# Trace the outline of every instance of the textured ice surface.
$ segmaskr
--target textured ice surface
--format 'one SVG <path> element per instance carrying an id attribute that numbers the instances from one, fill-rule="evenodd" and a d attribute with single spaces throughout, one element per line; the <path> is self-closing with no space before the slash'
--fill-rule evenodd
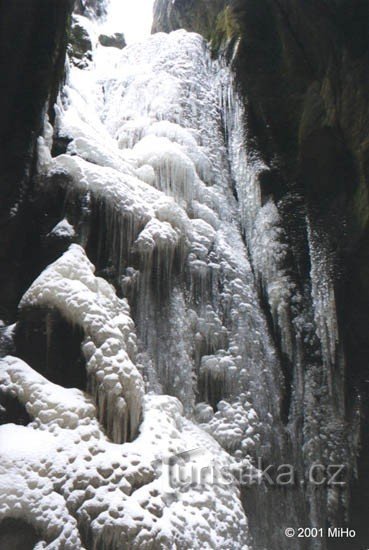
<path id="1" fill-rule="evenodd" d="M 44 307 L 57 310 L 69 322 L 82 328 L 85 336 L 82 347 L 85 356 L 89 390 L 98 404 L 98 416 L 105 425 L 108 435 L 117 443 L 123 442 L 135 435 L 140 419 L 144 389 L 142 377 L 133 362 L 136 355 L 136 338 L 133 321 L 130 316 L 128 304 L 117 297 L 113 288 L 103 279 L 94 276 L 94 269 L 80 246 L 75 244 L 70 246 L 69 250 L 41 274 L 22 298 L 20 308 Z"/>
<path id="2" fill-rule="evenodd" d="M 201 448 L 200 456 L 190 455 L 187 467 L 214 464 L 218 468 L 229 465 L 232 456 L 253 458 L 280 444 L 282 397 L 287 393 L 281 361 L 294 365 L 294 379 L 290 381 L 295 401 L 284 407 L 304 407 L 304 460 L 345 461 L 336 453 L 345 428 L 335 414 L 326 387 L 333 393 L 331 369 L 321 384 L 321 366 L 314 361 L 305 370 L 304 339 L 318 339 L 324 363 L 332 367 L 337 358 L 338 333 L 331 260 L 325 253 L 328 247 L 314 227 L 309 227 L 312 311 L 305 312 L 306 289 L 297 288 L 288 267 L 288 247 L 279 208 L 272 195 L 263 198 L 259 176 L 269 168 L 245 148 L 244 109 L 235 89 L 231 72 L 223 63 L 212 62 L 205 41 L 196 34 L 179 31 L 167 35 L 161 33 L 122 49 L 100 47 L 93 38 L 93 59 L 84 70 L 71 65 L 66 84 L 57 102 L 54 135 L 64 146 L 63 154 L 51 158 L 52 128 L 47 120 L 38 144 L 41 193 L 63 191 L 66 204 L 58 225 L 49 228 L 49 235 L 72 238 L 78 242 L 39 276 L 24 296 L 19 307 L 57 310 L 67 322 L 83 330 L 82 350 L 86 360 L 87 393 L 54 385 L 16 358 L 2 360 L 1 379 L 4 391 L 24 405 L 31 419 L 30 425 L 0 427 L 2 488 L 0 516 L 24 518 L 35 526 L 49 548 L 247 548 L 247 525 L 237 486 L 207 483 L 178 490 L 169 487 L 165 462 L 178 453 Z M 89 22 L 89 32 L 96 38 L 99 33 L 98 22 Z M 324 429 L 319 427 L 324 412 Z"/>
<path id="3" fill-rule="evenodd" d="M 14 456 L 22 456 L 21 444 L 9 444 L 1 467 L 11 467 L 32 505 L 17 512 L 12 498 L 6 500 L 2 514 L 44 521 L 39 530 L 51 547 L 78 548 L 80 544 L 93 548 L 247 548 L 247 523 L 236 486 L 210 483 L 175 491 L 165 485 L 166 473 L 156 466 L 163 459 L 191 449 L 205 448 L 204 457 L 219 468 L 232 461 L 227 451 L 245 456 L 256 454 L 261 439 L 279 416 L 281 387 L 279 363 L 260 303 L 243 236 L 245 228 L 233 190 L 234 176 L 230 170 L 220 106 L 219 66 L 212 63 L 204 40 L 196 34 L 180 31 L 167 35 L 161 33 L 121 51 L 97 46 L 91 66 L 83 71 L 73 66 L 56 108 L 55 134 L 67 144 L 65 153 L 51 160 L 45 152 L 40 187 L 54 194 L 56 185 L 65 193 L 65 219 L 51 231 L 74 231 L 76 243 L 36 279 L 21 301 L 20 308 L 55 308 L 66 321 L 81 328 L 88 380 L 88 394 L 56 387 L 13 357 L 3 361 L 4 388 L 24 404 L 33 421 L 25 428 L 16 427 L 13 433 L 37 434 L 22 460 L 14 463 Z M 98 246 L 102 258 L 109 258 L 101 268 L 113 270 L 116 289 L 96 274 L 86 252 L 92 230 L 100 230 Z M 54 494 L 59 508 L 51 527 L 48 522 Z M 274 271 L 262 281 L 273 297 Z M 276 223 L 272 208 L 267 217 L 272 237 Z M 262 254 L 255 252 L 261 262 L 257 270 L 265 271 Z M 275 300 L 276 316 L 285 315 Z M 76 218 L 75 204 L 84 205 Z M 254 206 L 253 224 L 261 205 Z M 40 147 L 48 148 L 45 137 Z"/>
<path id="4" fill-rule="evenodd" d="M 166 396 L 146 396 L 140 433 L 134 442 L 118 445 L 109 442 L 99 427 L 92 399 L 76 389 L 65 389 L 50 383 L 19 359 L 9 356 L 1 361 L 1 381 L 4 391 L 10 393 L 25 405 L 33 421 L 26 427 L 10 424 L 0 427 L 0 446 L 1 450 L 0 479 L 1 493 L 0 518 L 22 518 L 36 527 L 45 548 L 74 550 L 78 548 L 180 548 L 195 549 L 223 547 L 228 548 L 246 548 L 247 525 L 235 485 L 215 485 L 208 483 L 187 487 L 186 491 L 177 490 L 168 484 L 168 474 L 161 460 L 200 446 L 205 454 L 205 464 L 215 464 L 220 469 L 228 466 L 229 458 L 214 441 L 182 416 L 182 407 L 176 399 Z M 187 469 L 196 463 L 196 458 L 189 458 Z"/>
<path id="5" fill-rule="evenodd" d="M 55 176 L 66 174 L 65 189 L 67 194 L 91 195 L 104 209 L 104 224 L 107 229 L 107 239 L 103 244 L 122 279 L 122 287 L 131 303 L 140 349 L 146 359 L 144 370 L 152 383 L 179 397 L 189 413 L 206 382 L 207 399 L 216 407 L 217 400 L 236 397 L 239 382 L 245 390 L 257 371 L 260 384 L 279 384 L 277 369 L 278 362 L 268 337 L 266 323 L 261 310 L 239 223 L 238 206 L 234 198 L 219 106 L 218 68 L 212 64 L 203 39 L 195 34 L 179 31 L 168 35 L 154 35 L 144 43 L 131 45 L 111 58 L 103 47 L 95 51 L 94 70 L 82 71 L 73 67 L 65 92 L 63 105 L 59 106 L 57 124 L 62 134 L 70 139 L 67 154 L 57 157 L 49 171 L 50 185 L 54 184 Z M 230 358 L 223 368 L 224 383 L 220 394 L 210 381 L 218 376 L 214 370 L 204 371 L 200 358 L 214 354 Z M 279 403 L 272 403 L 260 392 L 255 405 L 277 410 Z M 268 375 L 263 375 L 266 364 L 270 366 Z M 246 342 L 245 333 L 253 335 Z"/>

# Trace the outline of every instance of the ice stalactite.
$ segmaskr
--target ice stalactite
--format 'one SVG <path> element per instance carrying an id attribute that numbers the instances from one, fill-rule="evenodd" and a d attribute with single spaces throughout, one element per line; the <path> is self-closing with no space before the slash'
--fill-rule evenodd
<path id="1" fill-rule="evenodd" d="M 292 307 L 300 302 L 299 290 L 288 272 L 288 248 L 278 210 L 272 196 L 263 196 L 261 181 L 264 174 L 271 170 L 257 155 L 247 148 L 246 121 L 245 108 L 237 90 L 231 70 L 220 61 L 219 79 L 220 83 L 220 101 L 222 106 L 224 127 L 229 154 L 231 168 L 239 201 L 241 222 L 246 241 L 251 262 L 261 294 L 268 304 L 277 338 L 280 342 L 282 352 L 293 362 L 301 364 L 300 349 L 301 336 L 297 333 L 294 319 L 297 307 L 294 312 Z"/>
<path id="2" fill-rule="evenodd" d="M 332 367 L 336 362 L 338 354 L 338 346 L 339 338 L 337 314 L 334 283 L 335 277 L 335 258 L 328 239 L 326 235 L 317 228 L 315 223 L 307 220 L 311 265 L 312 297 L 314 305 L 314 312 L 317 334 L 321 343 L 323 359 L 327 367 Z M 330 387 L 333 381 L 330 380 Z"/>
<path id="3" fill-rule="evenodd" d="M 184 406 L 188 412 L 196 401 L 207 398 L 216 409 L 218 400 L 235 397 L 236 378 L 243 369 L 244 338 L 236 335 L 259 326 L 259 336 L 266 328 L 254 289 L 254 281 L 237 222 L 237 204 L 233 196 L 226 150 L 219 113 L 217 67 L 212 64 L 203 40 L 199 36 L 180 31 L 171 35 L 152 36 L 144 46 L 135 43 L 110 59 L 107 72 L 107 51 L 97 48 L 93 69 L 83 71 L 73 67 L 57 116 L 57 132 L 68 139 L 67 153 L 55 158 L 43 182 L 43 189 L 62 185 L 67 195 L 66 211 L 68 215 L 68 193 L 75 204 L 85 192 L 91 195 L 91 210 L 100 212 L 90 215 L 91 232 L 98 219 L 97 247 L 87 243 L 87 251 L 96 248 L 100 251 L 96 260 L 102 273 L 113 266 L 115 286 L 127 293 L 136 324 L 141 352 L 149 357 L 147 363 L 156 369 L 158 382 L 166 391 L 184 399 Z M 245 360 L 256 365 L 267 361 L 271 366 L 270 384 L 279 384 L 278 362 L 272 351 L 272 343 L 256 335 Z M 211 389 L 216 386 L 217 372 L 201 367 L 202 356 L 214 356 L 214 361 L 223 356 L 225 382 L 220 393 Z M 96 109 L 89 120 L 86 116 L 92 105 Z M 185 384 L 181 380 L 180 372 L 187 372 Z M 249 376 L 240 375 L 246 388 Z M 175 315 L 176 302 L 182 316 Z M 79 243 L 86 244 L 81 232 Z"/>
<path id="4" fill-rule="evenodd" d="M 249 244 L 253 236 L 255 220 L 262 205 L 262 198 L 259 177 L 262 172 L 270 168 L 258 157 L 256 153 L 249 150 L 246 145 L 247 140 L 245 108 L 237 89 L 232 70 L 224 60 L 218 61 L 219 101 L 221 107 L 223 127 L 230 161 L 230 167 L 238 195 L 240 210 L 240 219 L 243 231 Z"/>
<path id="5" fill-rule="evenodd" d="M 246 120 L 245 109 L 237 92 L 232 72 L 220 62 L 219 78 L 220 82 L 220 100 L 223 107 L 223 118 L 230 159 L 230 163 L 240 204 L 241 221 L 252 265 L 262 293 L 266 298 L 282 350 L 291 361 L 300 366 L 304 360 L 302 356 L 303 338 L 303 325 L 308 326 L 312 323 L 308 315 L 302 312 L 303 296 L 289 272 L 289 259 L 290 249 L 280 215 L 278 206 L 273 196 L 273 189 L 263 196 L 262 182 L 264 174 L 269 172 L 270 168 L 245 147 L 246 139 Z M 307 218 L 307 234 L 311 266 L 312 306 L 317 335 L 321 345 L 324 365 L 334 365 L 337 360 L 342 363 L 337 354 L 337 344 L 339 340 L 335 299 L 333 254 L 327 238 L 319 230 L 315 223 L 311 224 Z M 301 373 L 295 383 L 301 385 Z"/>

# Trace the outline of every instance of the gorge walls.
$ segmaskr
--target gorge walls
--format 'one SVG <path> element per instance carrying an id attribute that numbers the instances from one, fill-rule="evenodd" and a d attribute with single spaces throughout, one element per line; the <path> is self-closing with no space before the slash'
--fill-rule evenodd
<path id="1" fill-rule="evenodd" d="M 226 0 L 155 0 L 153 36 L 127 46 L 119 24 L 113 34 L 105 34 L 104 21 L 109 15 L 109 2 L 93 0 L 0 3 L 0 41 L 5 80 L 1 90 L 0 241 L 0 544 L 42 544 L 44 548 L 91 549 L 154 548 L 272 550 L 326 550 L 357 547 L 367 543 L 366 503 L 368 499 L 369 401 L 367 367 L 369 357 L 368 100 L 368 1 Z M 358 531 L 354 540 L 285 538 L 285 528 L 347 526 Z M 186 467 L 200 476 L 168 486 L 174 470 Z M 294 470 L 289 485 L 276 483 L 276 471 L 283 463 Z M 232 472 L 232 484 L 213 478 L 220 472 Z M 333 484 L 331 468 L 342 465 L 340 477 Z M 268 466 L 272 479 L 262 473 Z"/>

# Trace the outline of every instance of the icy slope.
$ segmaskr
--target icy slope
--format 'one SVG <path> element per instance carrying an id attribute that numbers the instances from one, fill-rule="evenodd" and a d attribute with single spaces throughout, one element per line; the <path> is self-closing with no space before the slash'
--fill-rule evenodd
<path id="1" fill-rule="evenodd" d="M 1 362 L 1 382 L 5 392 L 10 392 L 25 404 L 33 422 L 27 426 L 4 425 L 0 429 L 1 460 L 0 473 L 1 493 L 0 518 L 21 518 L 35 527 L 42 542 L 42 548 L 75 550 L 79 548 L 217 548 L 245 548 L 247 525 L 235 486 L 199 485 L 177 494 L 168 484 L 168 474 L 159 468 L 162 459 L 198 446 L 200 441 L 213 456 L 219 468 L 226 467 L 230 458 L 209 438 L 205 441 L 197 428 L 183 418 L 180 404 L 175 398 L 146 395 L 144 402 L 143 420 L 138 438 L 132 443 L 114 445 L 106 439 L 95 417 L 96 411 L 91 399 L 78 390 L 62 388 L 50 383 L 17 358 L 8 357 Z"/>

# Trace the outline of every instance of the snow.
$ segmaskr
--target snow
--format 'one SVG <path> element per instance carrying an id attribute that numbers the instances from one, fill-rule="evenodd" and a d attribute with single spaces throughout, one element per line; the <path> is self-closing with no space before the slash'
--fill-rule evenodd
<path id="1" fill-rule="evenodd" d="M 199 433 L 200 429 L 182 416 L 182 408 L 177 399 L 166 396 L 145 396 L 143 418 L 138 437 L 131 443 L 116 445 L 107 440 L 94 417 L 94 405 L 90 397 L 78 390 L 61 388 L 49 382 L 16 357 L 7 357 L 1 361 L 2 382 L 5 392 L 12 392 L 26 406 L 34 421 L 27 427 L 8 425 L 0 427 L 1 458 L 0 467 L 0 484 L 2 496 L 0 507 L 0 517 L 20 517 L 34 525 L 49 548 L 75 549 L 85 547 L 79 533 L 96 548 L 106 547 L 109 540 L 112 547 L 148 548 L 158 544 L 163 548 L 179 547 L 191 549 L 213 548 L 219 544 L 228 549 L 236 547 L 247 549 L 245 542 L 247 526 L 239 499 L 237 485 L 215 486 L 210 483 L 191 487 L 183 494 L 178 489 L 168 486 L 167 472 L 160 465 L 169 457 L 203 444 L 205 464 L 209 461 L 216 464 L 219 469 L 229 464 L 229 458 L 211 438 Z M 220 504 L 215 508 L 210 504 L 215 500 Z"/>
<path id="2" fill-rule="evenodd" d="M 52 230 L 47 236 L 51 236 L 59 238 L 73 238 L 76 234 L 74 229 L 72 225 L 70 224 L 66 218 L 65 218 L 59 222 Z"/>
<path id="3" fill-rule="evenodd" d="M 64 318 L 74 325 L 80 326 L 83 330 L 85 337 L 82 348 L 85 355 L 89 389 L 98 404 L 98 416 L 104 422 L 107 432 L 114 441 L 122 442 L 137 432 L 140 419 L 144 389 L 142 377 L 133 363 L 136 352 L 136 337 L 127 302 L 116 297 L 114 289 L 103 279 L 94 276 L 94 268 L 79 245 L 73 244 L 59 259 L 48 267 L 34 282 L 21 300 L 20 308 L 43 307 L 58 310 Z"/>
<path id="4" fill-rule="evenodd" d="M 15 358 L 3 360 L 4 387 L 25 405 L 32 421 L 24 430 L 49 435 L 45 461 L 35 437 L 35 448 L 22 464 L 10 467 L 15 474 L 28 480 L 30 462 L 41 489 L 32 495 L 36 512 L 42 505 L 43 484 L 57 490 L 66 502 L 60 516 L 53 521 L 73 538 L 64 547 L 75 548 L 87 541 L 94 548 L 247 548 L 247 522 L 236 484 L 226 486 L 210 482 L 184 490 L 169 488 L 167 472 L 156 465 L 184 451 L 204 447 L 201 459 L 190 457 L 188 467 L 210 463 L 220 469 L 233 461 L 229 453 L 239 451 L 243 457 L 257 452 L 261 431 L 265 436 L 274 426 L 262 424 L 261 415 L 279 416 L 280 403 L 269 396 L 281 394 L 280 366 L 259 301 L 253 272 L 243 238 L 250 225 L 250 240 L 257 234 L 256 222 L 259 212 L 257 179 L 250 183 L 255 201 L 250 210 L 251 222 L 244 221 L 249 207 L 237 203 L 232 190 L 234 181 L 239 184 L 246 174 L 231 172 L 220 113 L 218 66 L 212 62 L 205 41 L 196 34 L 178 31 L 169 35 L 160 33 L 122 50 L 96 46 L 92 63 L 85 71 L 73 66 L 56 107 L 55 134 L 69 142 L 65 153 L 43 163 L 41 184 L 43 192 L 55 193 L 56 186 L 65 192 L 65 210 L 62 220 L 50 233 L 72 236 L 75 243 L 36 279 L 20 302 L 21 311 L 36 308 L 56 309 L 66 321 L 81 328 L 88 381 L 87 393 L 57 387 Z M 93 229 L 99 232 L 98 250 L 108 259 L 103 267 L 113 271 L 116 289 L 94 273 L 94 267 L 83 250 Z M 280 254 L 278 246 L 264 259 L 255 242 L 251 258 L 259 258 L 258 271 L 266 273 L 262 283 L 271 291 L 280 274 L 268 271 L 272 253 Z M 270 227 L 268 244 L 273 241 L 278 223 L 271 208 L 263 210 L 259 228 Z M 10 446 L 4 466 L 20 451 Z M 83 541 L 76 543 L 75 525 L 77 520 Z M 274 307 L 279 323 L 278 295 Z M 242 149 L 237 168 L 243 169 Z M 51 146 L 45 137 L 42 147 Z"/>

